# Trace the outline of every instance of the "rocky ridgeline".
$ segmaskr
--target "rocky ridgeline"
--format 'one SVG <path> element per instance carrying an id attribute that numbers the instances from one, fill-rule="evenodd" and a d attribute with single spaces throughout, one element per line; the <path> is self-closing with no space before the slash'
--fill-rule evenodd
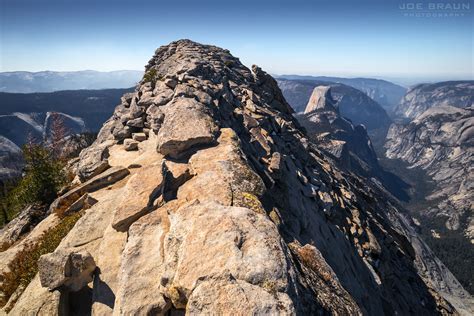
<path id="1" fill-rule="evenodd" d="M 7 306 L 12 315 L 90 312 L 95 315 L 141 315 L 183 312 L 190 314 L 308 314 L 330 313 L 339 315 L 440 314 L 469 313 L 469 296 L 451 274 L 416 235 L 408 220 L 399 213 L 395 203 L 357 177 L 341 172 L 303 133 L 273 78 L 256 66 L 250 71 L 226 50 L 182 40 L 159 48 L 147 66 L 144 78 L 134 93 L 125 95 L 112 118 L 105 123 L 96 142 L 80 154 L 75 185 L 50 206 L 51 214 L 28 235 L 0 254 L 1 269 L 7 269 L 7 261 L 27 241 L 34 240 L 45 227 L 55 225 L 59 219 L 57 214 L 69 214 L 82 210 L 84 214 L 52 254 L 41 257 L 38 274 L 23 292 L 12 296 Z"/>
<path id="2" fill-rule="evenodd" d="M 473 106 L 462 109 L 450 106 L 435 106 L 425 111 L 407 125 L 392 125 L 387 136 L 387 141 L 385 145 L 387 157 L 393 159 L 397 158 L 406 161 L 413 167 L 419 167 L 425 170 L 434 181 L 436 185 L 434 189 L 426 199 L 432 206 L 423 212 L 428 216 L 436 216 L 445 220 L 447 229 L 458 230 L 462 227 L 461 232 L 474 244 L 474 215 L 472 211 L 474 207 L 474 111 Z"/>

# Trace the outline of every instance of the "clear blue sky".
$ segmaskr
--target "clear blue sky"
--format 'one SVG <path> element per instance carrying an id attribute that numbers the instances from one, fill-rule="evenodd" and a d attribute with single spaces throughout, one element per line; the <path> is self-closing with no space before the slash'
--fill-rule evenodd
<path id="1" fill-rule="evenodd" d="M 431 18 L 425 17 L 406 17 L 400 7 L 405 1 L 387 0 L 372 1 L 338 0 L 294 0 L 288 1 L 270 0 L 236 1 L 176 0 L 158 1 L 86 0 L 1 0 L 1 22 L 0 71 L 82 70 L 87 69 L 101 70 L 142 69 L 157 47 L 177 39 L 186 38 L 227 48 L 247 65 L 258 64 L 270 73 L 357 76 L 441 78 L 473 78 L 473 8 L 471 3 L 469 10 L 462 10 L 464 16 Z M 453 3 L 440 1 L 425 1 L 423 12 L 448 12 L 449 10 L 428 10 L 428 2 Z"/>

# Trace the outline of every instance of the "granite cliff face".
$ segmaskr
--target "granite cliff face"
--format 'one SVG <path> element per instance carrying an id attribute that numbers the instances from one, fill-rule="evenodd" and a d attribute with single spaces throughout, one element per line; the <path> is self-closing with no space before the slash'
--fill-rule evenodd
<path id="1" fill-rule="evenodd" d="M 420 115 L 428 109 L 432 107 L 443 106 L 452 106 L 462 108 L 473 106 L 474 102 L 474 81 L 450 81 L 431 84 L 419 84 L 410 89 L 402 99 L 395 111 L 396 115 L 404 118 L 413 119 Z"/>
<path id="2" fill-rule="evenodd" d="M 287 79 L 293 81 L 301 81 L 321 83 L 337 83 L 352 87 L 360 91 L 361 91 L 383 107 L 387 112 L 391 113 L 398 104 L 406 92 L 406 88 L 385 80 L 369 78 L 345 78 L 337 77 L 315 76 L 282 75 L 277 78 L 280 79 Z"/>
<path id="3" fill-rule="evenodd" d="M 379 104 L 364 93 L 350 86 L 339 83 L 334 83 L 319 81 L 289 80 L 278 79 L 278 83 L 286 99 L 298 113 L 304 111 L 315 87 L 322 86 L 330 87 L 332 96 L 339 109 L 341 116 L 350 119 L 356 125 L 362 124 L 370 131 L 382 130 L 385 134 L 391 122 L 391 120 L 386 112 Z"/>
<path id="4" fill-rule="evenodd" d="M 398 174 L 413 184 L 415 196 L 407 206 L 420 223 L 421 233 L 430 245 L 471 293 L 474 291 L 474 273 L 471 268 L 474 256 L 474 230 L 473 159 L 474 119 L 473 112 L 474 84 L 472 80 L 418 85 L 408 92 L 399 106 L 397 112 L 401 117 L 396 124 L 392 125 L 388 133 L 385 145 L 385 155 L 393 161 L 402 161 L 409 168 L 397 168 Z M 410 175 L 418 172 L 426 180 L 417 179 Z"/>
<path id="5" fill-rule="evenodd" d="M 396 203 L 382 192 L 354 175 L 343 172 L 305 135 L 273 78 L 256 66 L 249 70 L 226 50 L 185 40 L 181 40 L 159 48 L 146 67 L 145 76 L 133 93 L 126 94 L 112 116 L 104 125 L 95 143 L 83 151 L 75 168 L 78 176 L 74 185 L 50 206 L 50 215 L 25 236 L 0 254 L 1 270 L 9 270 L 8 263 L 25 244 L 41 238 L 41 231 L 59 224 L 65 214 L 83 214 L 55 251 L 39 259 L 39 272 L 23 291 L 17 290 L 5 307 L 11 315 L 75 313 L 79 310 L 97 315 L 151 315 L 179 312 L 190 314 L 328 314 L 347 315 L 468 314 L 472 303 L 469 296 L 452 275 L 417 236 L 410 221 L 401 214 Z"/>
<path id="6" fill-rule="evenodd" d="M 371 140 L 364 125 L 356 125 L 341 115 L 339 109 L 340 103 L 332 97 L 332 86 L 323 85 L 315 88 L 309 100 L 304 113 L 296 115 L 296 117 L 306 130 L 310 139 L 322 150 L 330 157 L 334 159 L 336 164 L 347 172 L 350 172 L 362 177 L 387 191 L 395 197 L 403 201 L 408 200 L 408 184 L 392 173 L 386 171 L 379 165 L 378 158 Z"/>
<path id="7" fill-rule="evenodd" d="M 419 115 L 407 125 L 393 125 L 387 135 L 386 152 L 387 157 L 393 159 L 401 159 L 409 163 L 412 168 L 419 167 L 425 170 L 435 183 L 435 189 L 426 197 L 430 205 L 427 209 L 423 210 L 424 216 L 435 216 L 444 220 L 446 228 L 453 230 L 459 230 L 474 244 L 474 166 L 474 110 L 473 106 L 462 109 L 450 106 L 434 106 Z"/>
<path id="8" fill-rule="evenodd" d="M 317 144 L 318 148 L 337 159 L 348 170 L 352 170 L 357 174 L 367 176 L 374 175 L 379 168 L 376 155 L 369 137 L 364 126 L 360 125 L 354 125 L 348 120 L 344 118 L 340 115 L 339 108 L 331 93 L 333 89 L 329 86 L 319 86 L 314 89 L 306 107 L 304 114 L 297 116 L 298 120 L 306 129 L 310 138 Z"/>

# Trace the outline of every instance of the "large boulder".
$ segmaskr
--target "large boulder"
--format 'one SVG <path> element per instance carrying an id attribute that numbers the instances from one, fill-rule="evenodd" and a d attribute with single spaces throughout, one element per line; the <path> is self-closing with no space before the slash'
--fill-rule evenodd
<path id="1" fill-rule="evenodd" d="M 280 294 L 271 282 L 267 283 L 262 287 L 237 279 L 231 274 L 221 276 L 200 280 L 197 284 L 192 294 L 189 298 L 187 305 L 186 312 L 192 315 L 213 314 L 211 313 L 220 314 L 239 315 L 244 311 L 250 315 L 290 315 L 295 314 L 294 306 L 287 296 Z"/>
<path id="2" fill-rule="evenodd" d="M 158 133 L 158 151 L 164 155 L 168 155 L 173 158 L 178 158 L 188 150 L 195 146 L 212 144 L 215 140 L 215 136 L 218 128 L 209 114 L 206 107 L 194 99 L 182 97 L 175 99 L 169 104 L 163 107 L 164 115 L 164 121 Z"/>
<path id="3" fill-rule="evenodd" d="M 41 285 L 48 288 L 51 291 L 58 289 L 77 292 L 93 280 L 93 273 L 96 268 L 95 262 L 92 256 L 86 251 L 76 251 L 73 249 L 60 249 L 52 253 L 41 256 L 38 262 L 38 268 Z"/>

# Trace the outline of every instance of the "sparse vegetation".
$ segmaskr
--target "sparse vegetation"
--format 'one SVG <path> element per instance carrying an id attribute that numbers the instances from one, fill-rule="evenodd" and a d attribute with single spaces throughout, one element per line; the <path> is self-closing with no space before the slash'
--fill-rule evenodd
<path id="1" fill-rule="evenodd" d="M 2 209 L 2 225 L 13 219 L 25 206 L 37 203 L 43 205 L 49 204 L 56 198 L 57 193 L 66 182 L 67 178 L 63 169 L 65 162 L 61 159 L 59 159 L 52 153 L 55 152 L 43 144 L 37 144 L 31 143 L 23 146 L 23 153 L 26 164 L 24 175 L 16 184 L 6 189 L 0 201 L 0 206 Z"/>
<path id="2" fill-rule="evenodd" d="M 456 277 L 466 290 L 472 294 L 474 293 L 474 271 L 471 266 L 470 263 L 474 257 L 474 245 L 470 243 L 469 239 L 465 237 L 457 231 L 447 229 L 445 225 L 446 218 L 438 217 L 422 217 L 423 225 L 422 224 L 421 234 L 429 246 L 437 256 L 448 268 Z M 463 231 L 469 223 L 468 218 L 469 213 L 468 210 L 460 220 L 461 226 L 459 230 Z M 431 233 L 431 228 L 440 234 L 440 238 L 435 238 Z"/>
<path id="3" fill-rule="evenodd" d="M 16 256 L 9 266 L 10 271 L 5 273 L 0 274 L 0 279 L 2 282 L 0 286 L 0 292 L 2 292 L 4 296 L 0 298 L 0 306 L 4 306 L 8 301 L 11 296 L 20 286 L 21 291 L 30 283 L 38 271 L 38 260 L 41 255 L 53 252 L 57 247 L 61 241 L 73 227 L 78 220 L 82 216 L 83 212 L 78 212 L 66 217 L 57 225 L 51 228 L 45 232 L 37 243 L 27 244 Z"/>
<path id="4" fill-rule="evenodd" d="M 60 141 L 68 134 L 61 117 L 53 114 L 52 121 L 51 135 L 49 143 L 45 141 L 37 143 L 33 140 L 24 145 L 22 151 L 25 163 L 24 176 L 16 182 L 12 182 L 4 185 L 0 198 L 1 220 L 0 225 L 3 225 L 11 220 L 24 208 L 29 205 L 35 204 L 42 205 L 48 205 L 56 198 L 59 191 L 67 182 L 68 178 L 64 168 L 66 164 L 67 158 Z"/>
<path id="5" fill-rule="evenodd" d="M 145 73 L 143 77 L 144 82 L 148 82 L 155 83 L 157 79 L 157 73 L 156 69 L 152 68 Z"/>

